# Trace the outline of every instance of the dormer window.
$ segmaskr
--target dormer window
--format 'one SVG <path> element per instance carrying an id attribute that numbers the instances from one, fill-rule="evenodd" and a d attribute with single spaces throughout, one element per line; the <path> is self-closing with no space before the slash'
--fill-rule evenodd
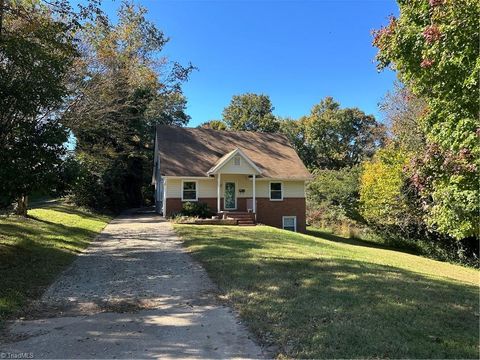
<path id="1" fill-rule="evenodd" d="M 241 157 L 239 156 L 235 156 L 234 159 L 234 165 L 236 166 L 240 166 L 241 162 Z"/>

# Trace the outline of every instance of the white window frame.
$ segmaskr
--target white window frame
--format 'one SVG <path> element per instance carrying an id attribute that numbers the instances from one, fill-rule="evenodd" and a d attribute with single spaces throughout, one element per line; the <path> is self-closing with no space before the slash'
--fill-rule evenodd
<path id="1" fill-rule="evenodd" d="M 238 188 L 238 182 L 235 180 L 230 180 L 232 181 L 227 180 L 223 182 L 223 209 L 226 211 L 237 210 L 238 206 L 238 198 L 237 194 Z M 226 200 L 225 195 L 226 183 L 234 183 L 235 185 L 235 207 L 233 208 L 228 208 L 228 210 L 225 206 L 225 202 Z"/>
<path id="2" fill-rule="evenodd" d="M 268 193 L 269 191 L 269 197 L 270 201 L 283 201 L 284 197 L 284 183 L 281 181 L 270 181 L 269 184 Z M 281 185 L 281 198 L 279 199 L 272 199 L 271 194 L 272 194 L 272 190 L 271 187 L 272 183 L 280 183 Z"/>
<path id="3" fill-rule="evenodd" d="M 198 195 L 199 191 L 198 182 L 197 180 L 192 180 L 184 179 L 182 180 L 181 189 L 181 198 L 182 202 L 197 202 L 198 200 Z M 184 199 L 184 183 L 186 182 L 190 183 L 191 182 L 195 183 L 195 195 L 196 195 L 195 199 Z"/>
<path id="4" fill-rule="evenodd" d="M 282 229 L 284 230 L 288 230 L 286 229 L 285 228 L 285 219 L 293 218 L 294 220 L 294 232 L 297 232 L 297 217 L 295 216 L 282 216 Z"/>

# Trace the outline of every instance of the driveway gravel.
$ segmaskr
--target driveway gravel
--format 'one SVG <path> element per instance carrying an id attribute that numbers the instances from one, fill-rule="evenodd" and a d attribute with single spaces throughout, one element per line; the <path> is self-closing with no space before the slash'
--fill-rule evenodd
<path id="1" fill-rule="evenodd" d="M 10 323 L 0 346 L 0 353 L 4 358 L 21 353 L 38 358 L 246 358 L 262 358 L 262 350 L 253 340 L 234 312 L 228 307 L 217 302 L 215 295 L 216 289 L 201 266 L 193 260 L 184 250 L 170 223 L 154 213 L 146 211 L 137 211 L 124 214 L 111 222 L 85 252 L 65 271 L 32 308 L 24 319 Z"/>

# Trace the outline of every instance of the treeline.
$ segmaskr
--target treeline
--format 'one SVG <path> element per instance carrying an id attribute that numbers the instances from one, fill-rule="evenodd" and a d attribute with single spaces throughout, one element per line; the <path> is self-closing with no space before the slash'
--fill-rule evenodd
<path id="1" fill-rule="evenodd" d="M 146 9 L 122 1 L 118 11 L 118 21 L 114 25 L 101 10 L 96 0 L 75 7 L 67 0 L 46 1 L 38 0 L 5 0 L 1 8 L 0 73 L 0 207 L 7 208 L 14 202 L 17 214 L 27 215 L 28 196 L 35 193 L 45 193 L 57 196 L 68 194 L 75 203 L 102 210 L 118 211 L 128 207 L 140 206 L 151 201 L 150 177 L 153 156 L 154 130 L 156 124 L 186 125 L 189 119 L 185 112 L 186 102 L 181 86 L 193 69 L 192 65 L 185 66 L 172 62 L 161 54 L 168 39 L 156 26 L 145 18 Z"/>
<path id="2" fill-rule="evenodd" d="M 391 17 L 389 24 L 374 33 L 373 45 L 378 48 L 378 69 L 389 67 L 396 70 L 399 78 L 407 88 L 399 94 L 405 100 L 400 105 L 407 104 L 406 113 L 415 115 L 404 121 L 396 121 L 395 113 L 402 114 L 402 108 L 389 107 L 388 111 L 393 110 L 394 137 L 385 149 L 378 153 L 366 168 L 362 181 L 361 196 L 367 209 L 364 217 L 378 226 L 397 229 L 408 235 L 428 237 L 444 244 L 440 256 L 463 261 L 478 260 L 480 213 L 479 171 L 480 163 L 479 83 L 480 61 L 478 41 L 480 34 L 480 8 L 477 0 L 461 0 L 453 2 L 437 0 L 427 2 L 400 3 L 400 18 Z"/>

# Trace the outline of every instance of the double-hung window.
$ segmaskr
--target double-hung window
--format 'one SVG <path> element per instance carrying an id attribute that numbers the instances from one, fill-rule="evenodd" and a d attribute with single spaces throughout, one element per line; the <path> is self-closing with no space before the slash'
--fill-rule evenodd
<path id="1" fill-rule="evenodd" d="M 195 181 L 183 181 L 182 184 L 182 201 L 196 201 L 198 200 L 197 193 L 197 182 Z"/>
<path id="2" fill-rule="evenodd" d="M 280 201 L 278 200 L 283 200 L 283 183 L 279 182 L 271 182 L 270 185 L 270 200 L 275 200 Z"/>

